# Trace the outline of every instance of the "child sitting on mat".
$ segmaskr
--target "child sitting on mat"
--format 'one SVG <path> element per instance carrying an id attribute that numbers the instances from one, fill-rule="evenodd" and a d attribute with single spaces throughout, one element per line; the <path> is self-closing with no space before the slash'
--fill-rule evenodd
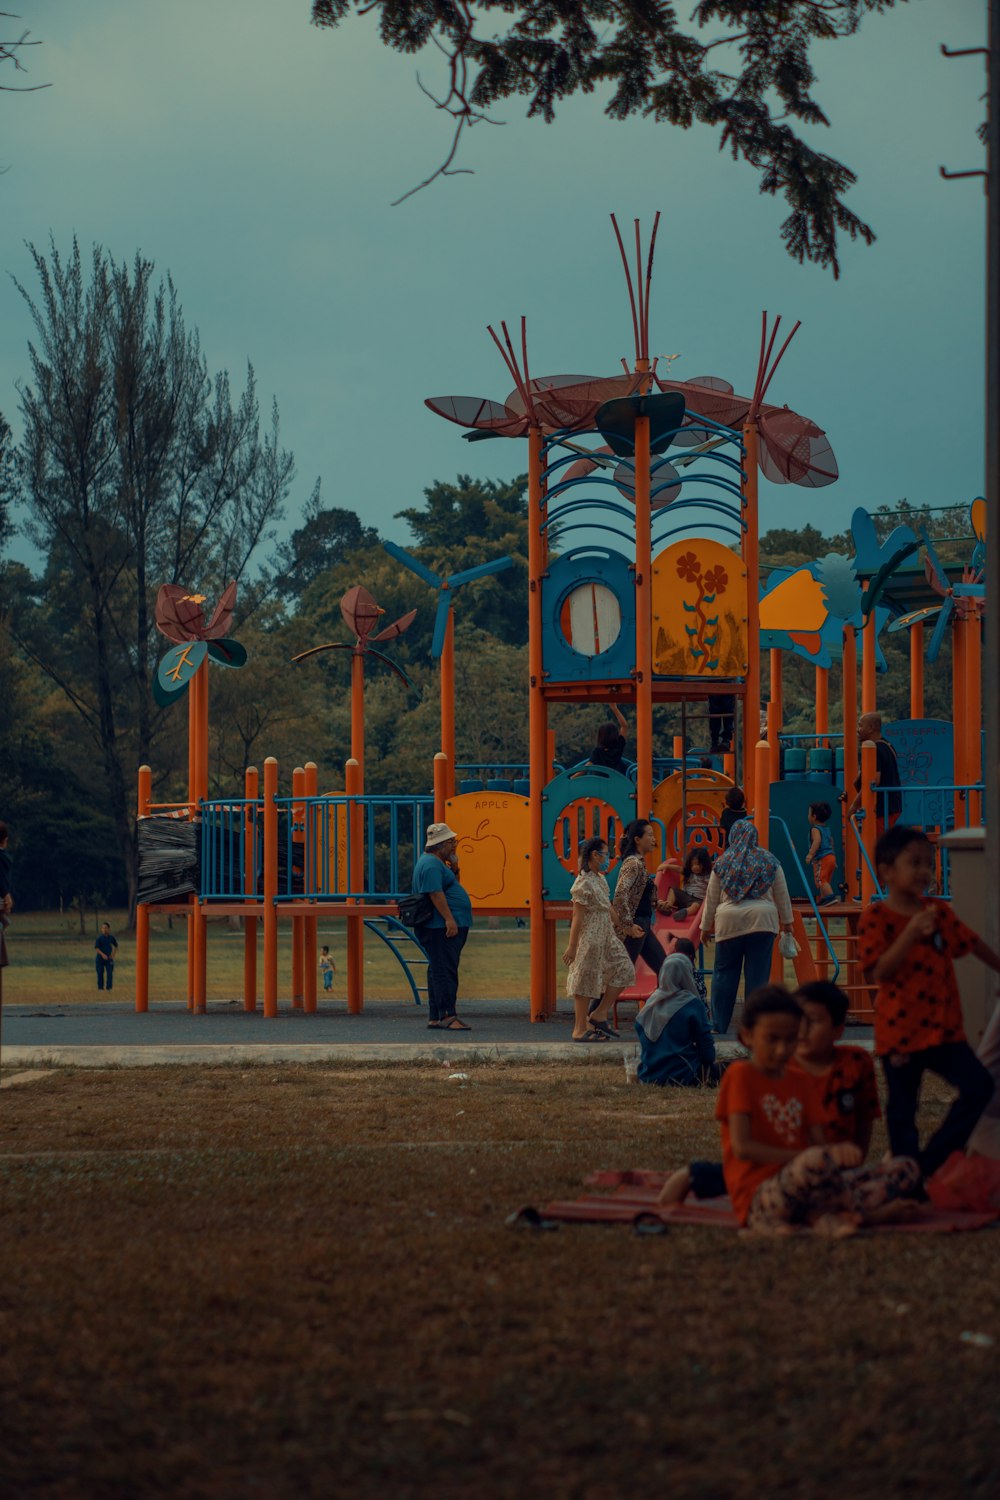
<path id="1" fill-rule="evenodd" d="M 870 1143 L 873 1123 L 881 1115 L 873 1061 L 866 1049 L 841 1043 L 849 1003 L 846 993 L 830 981 L 812 981 L 802 986 L 794 996 L 804 1014 L 795 1053 L 788 1066 L 789 1072 L 799 1070 L 810 1078 L 819 1096 L 826 1144 L 853 1142 L 866 1158 Z M 662 1190 L 659 1201 L 663 1206 L 683 1202 L 689 1194 L 699 1199 L 723 1196 L 727 1192 L 720 1161 L 695 1161 L 671 1174 Z"/>
<path id="2" fill-rule="evenodd" d="M 919 1168 L 912 1160 L 893 1160 L 877 1166 L 861 1167 L 862 1153 L 853 1141 L 825 1144 L 824 1115 L 819 1093 L 803 1071 L 787 1069 L 799 1039 L 803 1013 L 796 999 L 780 986 L 768 985 L 755 990 L 746 1002 L 740 1036 L 751 1058 L 731 1065 L 724 1076 L 715 1113 L 721 1125 L 725 1185 L 740 1223 L 759 1233 L 788 1233 L 802 1227 L 837 1236 L 850 1234 L 889 1203 L 911 1191 L 919 1180 Z"/>

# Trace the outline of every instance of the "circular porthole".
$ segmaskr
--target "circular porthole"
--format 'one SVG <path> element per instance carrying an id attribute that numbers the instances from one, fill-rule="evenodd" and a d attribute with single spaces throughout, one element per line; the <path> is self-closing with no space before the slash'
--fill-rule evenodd
<path id="1" fill-rule="evenodd" d="M 620 603 L 615 593 L 606 585 L 590 580 L 572 589 L 563 601 L 560 611 L 560 625 L 563 634 L 573 650 L 586 657 L 596 657 L 608 651 L 620 637 L 622 626 L 622 617 Z"/>

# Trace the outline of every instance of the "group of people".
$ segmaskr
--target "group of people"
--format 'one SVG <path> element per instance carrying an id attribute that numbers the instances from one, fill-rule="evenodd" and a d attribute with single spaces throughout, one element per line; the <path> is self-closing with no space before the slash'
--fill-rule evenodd
<path id="1" fill-rule="evenodd" d="M 859 962 L 876 992 L 875 1051 L 885 1079 L 888 1155 L 866 1164 L 873 1122 L 880 1114 L 873 1059 L 864 1049 L 841 1044 L 848 1005 L 845 993 L 829 982 L 814 982 L 791 994 L 782 986 L 767 984 L 753 990 L 745 1003 L 740 1038 L 750 1055 L 726 1068 L 715 1107 L 721 1135 L 721 1163 L 696 1161 L 671 1173 L 661 1193 L 663 1205 L 728 1193 L 740 1223 L 758 1232 L 787 1233 L 806 1228 L 838 1236 L 897 1212 L 900 1201 L 925 1197 L 925 1183 L 952 1154 L 964 1148 L 994 1092 L 994 1078 L 966 1041 L 953 960 L 969 952 L 1000 973 L 1000 957 L 943 902 L 925 896 L 934 870 L 934 851 L 923 830 L 898 824 L 882 833 L 876 848 L 876 863 L 886 897 L 863 912 L 859 926 Z M 925 1072 L 938 1075 L 958 1092 L 943 1121 L 921 1147 L 917 1122 L 920 1087 Z"/>
<path id="2" fill-rule="evenodd" d="M 659 987 L 640 1017 L 640 1030 L 655 1047 L 656 1058 L 643 1056 L 639 1077 L 657 1073 L 656 1081 L 674 1081 L 659 1074 L 715 1064 L 707 1020 L 690 1033 L 690 1048 L 685 1058 L 667 1059 L 668 1046 L 690 1017 L 680 996 L 696 997 L 704 1010 L 693 966 L 694 945 L 682 939 L 690 953 L 675 950 L 670 956 L 684 961 L 665 968 L 668 958 L 653 928 L 657 912 L 700 914 L 701 941 L 714 939 L 716 949 L 711 1010 L 715 1032 L 724 1034 L 729 1029 L 741 976 L 747 993 L 768 979 L 774 943 L 780 930 L 792 931 L 792 908 L 779 860 L 759 847 L 756 826 L 745 815 L 731 822 L 724 851 L 713 863 L 706 848 L 691 849 L 681 871 L 681 884 L 660 897 L 645 860 L 656 844 L 656 828 L 648 820 L 635 820 L 624 829 L 618 851 L 620 866 L 613 900 L 605 877 L 612 855 L 604 837 L 589 838 L 581 848 L 578 875 L 571 889 L 573 909 L 570 937 L 562 959 L 568 970 L 567 991 L 574 1001 L 574 1041 L 599 1044 L 616 1036 L 608 1018 L 622 990 L 634 983 L 636 959 L 640 956 L 659 978 Z M 643 1030 L 656 1028 L 655 1038 Z"/>

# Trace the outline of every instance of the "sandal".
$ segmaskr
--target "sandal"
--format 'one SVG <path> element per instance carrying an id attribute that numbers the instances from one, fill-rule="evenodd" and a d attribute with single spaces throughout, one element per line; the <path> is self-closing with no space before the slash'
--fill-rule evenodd
<path id="1" fill-rule="evenodd" d="M 607 1035 L 601 1031 L 592 1028 L 583 1035 L 572 1039 L 575 1043 L 606 1043 L 609 1039 Z"/>
<path id="2" fill-rule="evenodd" d="M 468 1031 L 472 1028 L 457 1017 L 457 1016 L 453 1016 L 440 1023 L 439 1029 L 451 1031 Z"/>
<path id="3" fill-rule="evenodd" d="M 591 1020 L 591 1028 L 602 1033 L 609 1039 L 620 1039 L 620 1033 L 616 1030 L 606 1021 Z"/>
<path id="4" fill-rule="evenodd" d="M 426 1029 L 440 1029 L 440 1023 L 437 1021 L 428 1021 Z"/>

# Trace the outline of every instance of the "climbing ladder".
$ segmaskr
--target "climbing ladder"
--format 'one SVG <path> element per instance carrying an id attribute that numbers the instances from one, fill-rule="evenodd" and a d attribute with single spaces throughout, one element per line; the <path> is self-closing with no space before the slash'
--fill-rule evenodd
<path id="1" fill-rule="evenodd" d="M 426 951 L 416 936 L 414 930 L 407 927 L 395 917 L 383 915 L 364 919 L 364 926 L 382 941 L 391 951 L 399 963 L 407 979 L 415 1004 L 422 1004 L 421 996 L 427 996 L 426 972 L 429 961 Z M 417 984 L 417 977 L 422 977 L 423 983 Z"/>

